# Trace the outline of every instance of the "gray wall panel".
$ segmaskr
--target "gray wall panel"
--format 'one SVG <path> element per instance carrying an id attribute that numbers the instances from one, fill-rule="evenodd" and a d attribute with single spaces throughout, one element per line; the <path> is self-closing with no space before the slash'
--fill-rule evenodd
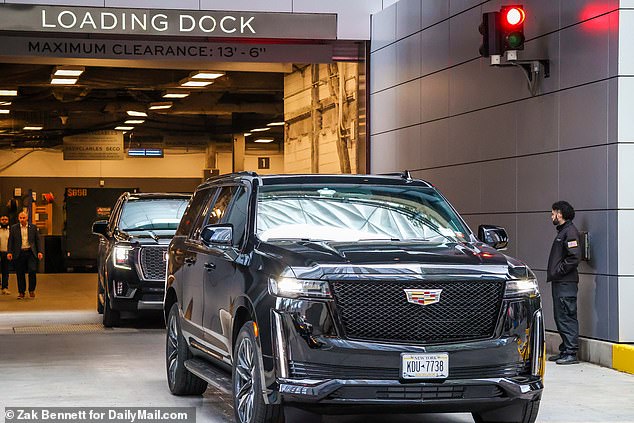
<path id="1" fill-rule="evenodd" d="M 623 204 L 634 204 L 631 186 L 634 150 L 608 145 L 616 140 L 634 142 L 634 122 L 630 114 L 634 107 L 634 79 L 610 77 L 617 75 L 617 65 L 630 63 L 634 76 L 634 59 L 623 57 L 623 49 L 619 50 L 619 35 L 625 37 L 616 12 L 598 16 L 616 9 L 617 0 L 527 0 L 523 2 L 527 11 L 526 34 L 529 39 L 519 58 L 546 58 L 550 60 L 550 78 L 540 78 L 536 97 L 531 95 L 523 71 L 515 67 L 491 67 L 487 59 L 477 57 L 480 37 L 477 31 L 483 11 L 498 10 L 505 0 L 480 1 L 476 0 L 425 1 L 422 6 L 420 41 L 421 126 L 393 132 L 399 139 L 395 168 L 409 167 L 420 170 L 414 173 L 437 185 L 474 227 L 497 216 L 513 229 L 513 249 L 509 251 L 539 271 L 544 271 L 555 231 L 550 219 L 550 205 L 559 198 L 569 200 L 578 210 L 577 225 L 590 232 L 593 260 L 580 266 L 588 281 L 581 295 L 580 319 L 584 336 L 613 340 L 623 336 L 616 313 L 619 281 L 611 277 L 618 275 L 634 275 L 634 262 L 626 256 L 631 249 L 622 234 L 634 233 L 634 212 L 614 211 Z M 396 95 L 398 112 L 403 114 L 400 123 L 411 120 L 411 101 L 400 101 Z M 399 58 L 401 77 L 412 77 L 410 64 L 419 57 L 413 52 L 410 61 Z M 385 113 L 386 97 L 379 105 L 372 96 L 371 112 Z M 543 303 L 551 312 L 550 287 L 540 280 L 540 286 L 548 290 Z M 410 23 L 396 24 L 395 33 L 406 34 L 411 29 Z M 402 44 L 401 55 L 414 49 L 414 44 Z M 418 131 L 421 139 L 419 146 L 409 144 Z M 548 329 L 554 329 L 552 315 L 547 315 Z M 612 316 L 601 322 L 596 316 Z M 377 122 L 383 129 L 391 124 Z M 386 63 L 385 54 L 379 60 Z"/>
<path id="2" fill-rule="evenodd" d="M 579 272 L 588 273 L 594 273 L 607 275 L 611 270 L 615 271 L 618 269 L 610 269 L 608 260 L 609 252 L 608 242 L 610 236 L 609 219 L 609 212 L 605 211 L 589 212 L 581 211 L 576 213 L 574 221 L 576 227 L 581 231 L 587 231 L 592 239 L 590 243 L 591 249 L 591 260 L 588 262 L 581 262 L 579 268 Z"/>
<path id="3" fill-rule="evenodd" d="M 399 171 L 404 170 L 416 169 L 420 165 L 421 157 L 421 128 L 419 124 L 411 127 L 402 129 L 396 132 L 397 146 L 397 156 L 405 158 L 399 162 L 400 168 L 394 169 Z"/>
<path id="4" fill-rule="evenodd" d="M 13 4 L 32 4 L 55 5 L 82 6 L 104 7 L 105 3 L 105 0 L 12 0 L 8 2 L 3 1 L 2 3 Z"/>
<path id="5" fill-rule="evenodd" d="M 518 158 L 518 175 L 517 210 L 521 212 L 550 210 L 552 203 L 559 198 L 559 193 L 557 180 L 559 172 L 558 163 L 558 153 L 550 153 Z"/>
<path id="6" fill-rule="evenodd" d="M 607 143 L 608 107 L 608 81 L 603 81 L 583 86 L 570 90 L 565 90 L 560 93 L 560 124 L 559 145 L 561 149 L 566 149 Z"/>
<path id="7" fill-rule="evenodd" d="M 300 13 L 338 13 L 337 25 L 338 39 L 370 39 L 370 23 L 367 17 L 371 14 L 380 12 L 383 8 L 383 4 L 381 0 L 322 0 L 318 1 L 310 0 L 293 0 L 293 12 Z M 394 5 L 388 8 L 388 14 L 393 12 Z"/>
<path id="8" fill-rule="evenodd" d="M 451 37 L 450 38 L 450 65 L 458 64 L 475 58 L 479 56 L 478 50 L 480 45 L 481 37 L 477 29 L 482 19 L 481 7 L 476 7 L 458 15 L 451 19 L 449 25 Z"/>
<path id="9" fill-rule="evenodd" d="M 447 164 L 471 162 L 480 160 L 480 144 L 485 128 L 480 123 L 478 119 L 478 115 L 474 113 L 467 113 L 450 119 L 448 144 L 447 144 L 449 156 Z"/>
<path id="10" fill-rule="evenodd" d="M 421 119 L 423 122 L 447 117 L 449 112 L 449 71 L 442 71 L 423 77 L 420 81 L 421 109 Z"/>
<path id="11" fill-rule="evenodd" d="M 396 38 L 401 39 L 418 31 L 422 28 L 422 6 L 423 0 L 399 0 L 396 5 Z"/>
<path id="12" fill-rule="evenodd" d="M 559 188 L 560 196 L 578 209 L 607 209 L 607 146 L 601 146 L 568 151 L 559 152 L 560 171 Z"/>
<path id="13" fill-rule="evenodd" d="M 383 173 L 397 171 L 397 166 L 401 165 L 397 163 L 396 132 L 389 132 L 389 133 L 372 136 L 371 145 L 372 152 L 370 157 L 371 163 L 371 169 L 373 173 Z"/>
<path id="14" fill-rule="evenodd" d="M 616 9 L 619 7 L 619 0 L 576 0 L 572 1 L 566 0 L 560 0 L 562 4 L 560 23 L 560 27 L 564 27 L 570 25 L 601 15 Z"/>
<path id="15" fill-rule="evenodd" d="M 559 93 L 555 93 L 533 98 L 517 103 L 517 154 L 522 155 L 556 151 L 559 143 L 558 137 L 559 127 Z"/>
<path id="16" fill-rule="evenodd" d="M 371 124 L 371 130 L 373 134 L 395 129 L 397 127 L 396 122 L 397 113 L 401 113 L 403 111 L 397 109 L 396 92 L 396 88 L 392 88 L 372 95 L 370 100 L 373 104 L 373 109 L 370 116 Z"/>
<path id="17" fill-rule="evenodd" d="M 399 41 L 396 45 L 396 61 L 397 83 L 401 83 L 420 77 L 421 73 L 421 33 L 417 33 Z"/>
<path id="18" fill-rule="evenodd" d="M 480 168 L 476 165 L 464 165 L 446 168 L 442 168 L 419 171 L 415 172 L 414 175 L 430 182 L 443 192 L 460 213 L 474 213 L 480 210 L 480 200 L 481 196 L 480 183 Z"/>
<path id="19" fill-rule="evenodd" d="M 449 2 L 446 0 L 423 0 L 423 7 L 422 24 L 423 28 L 428 27 L 448 18 L 449 16 Z"/>
<path id="20" fill-rule="evenodd" d="M 513 212 L 516 210 L 517 192 L 517 177 L 516 173 L 517 165 L 517 159 L 498 160 L 492 161 L 481 164 L 480 168 L 481 176 L 481 207 L 480 211 L 484 213 L 505 212 Z"/>
<path id="21" fill-rule="evenodd" d="M 392 46 L 380 50 L 372 54 L 372 59 L 370 63 L 370 71 L 371 75 L 370 82 L 370 94 L 396 85 L 397 77 L 397 67 L 393 65 L 396 63 L 396 48 Z"/>
<path id="22" fill-rule="evenodd" d="M 374 51 L 396 41 L 396 3 L 377 14 L 372 15 L 371 20 L 371 51 Z"/>
<path id="23" fill-rule="evenodd" d="M 487 160 L 515 156 L 517 151 L 516 141 L 516 137 L 517 104 L 511 103 L 504 105 L 482 110 L 474 113 L 483 131 L 483 139 L 487 142 L 479 142 L 480 150 L 480 160 Z"/>
<path id="24" fill-rule="evenodd" d="M 556 234 L 555 229 L 552 223 L 550 210 L 538 213 L 522 213 L 517 215 L 518 227 L 518 249 L 517 254 L 519 258 L 525 262 L 532 268 L 536 270 L 546 270 L 549 253 L 551 248 L 552 242 Z"/>
<path id="25" fill-rule="evenodd" d="M 450 16 L 452 16 L 485 2 L 482 0 L 449 0 L 449 12 Z"/>
<path id="26" fill-rule="evenodd" d="M 609 59 L 609 23 L 610 19 L 608 15 L 604 15 L 592 19 L 587 22 L 569 27 L 560 31 L 561 46 L 569 46 L 569 48 L 561 48 L 560 55 L 560 77 L 561 89 L 591 82 L 608 77 Z M 583 46 L 583 48 L 574 48 L 574 46 Z"/>
<path id="27" fill-rule="evenodd" d="M 443 21 L 425 30 L 421 33 L 422 67 L 422 74 L 424 75 L 444 69 L 449 66 L 449 21 Z M 429 6 L 426 2 L 424 7 Z"/>
<path id="28" fill-rule="evenodd" d="M 421 99 L 420 78 L 407 83 L 396 86 L 396 101 L 398 106 L 398 110 L 396 114 L 396 126 L 399 128 L 411 125 L 419 124 L 421 120 Z"/>
<path id="29" fill-rule="evenodd" d="M 421 160 L 418 166 L 413 167 L 422 169 L 426 168 L 440 166 L 449 162 L 448 138 L 449 136 L 449 119 L 443 119 L 437 121 L 425 123 L 421 127 L 420 141 L 421 143 Z"/>

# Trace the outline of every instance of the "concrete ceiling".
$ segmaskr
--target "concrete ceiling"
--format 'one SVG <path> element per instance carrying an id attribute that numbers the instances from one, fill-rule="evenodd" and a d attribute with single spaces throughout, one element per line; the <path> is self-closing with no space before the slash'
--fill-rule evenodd
<path id="1" fill-rule="evenodd" d="M 0 89 L 18 89 L 18 97 L 0 97 L 0 109 L 10 109 L 10 114 L 0 114 L 0 148 L 31 147 L 51 147 L 61 144 L 64 136 L 113 129 L 131 117 L 126 114 L 128 110 L 148 112 L 145 122 L 126 134 L 127 138 L 146 139 L 160 142 L 164 139 L 179 140 L 178 144 L 188 144 L 230 141 L 232 134 L 247 132 L 252 129 L 264 126 L 268 123 L 283 120 L 283 73 L 228 71 L 211 85 L 202 89 L 190 89 L 191 96 L 181 99 L 167 100 L 161 97 L 165 90 L 176 87 L 193 72 L 199 70 L 143 69 L 100 67 L 86 67 L 77 84 L 70 86 L 51 86 L 50 81 L 55 67 L 50 65 L 20 64 L 0 64 Z M 283 127 L 276 127 L 265 133 L 267 137 L 275 137 L 277 143 L 283 142 Z M 149 111 L 150 103 L 172 101 L 172 109 Z M 38 131 L 23 130 L 25 125 L 42 125 L 45 129 Z M 10 106 L 1 104 L 10 101 Z"/>

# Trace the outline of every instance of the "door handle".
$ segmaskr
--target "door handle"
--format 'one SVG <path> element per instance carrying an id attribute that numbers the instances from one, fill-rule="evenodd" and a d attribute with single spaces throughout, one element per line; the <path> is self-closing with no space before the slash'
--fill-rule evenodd
<path id="1" fill-rule="evenodd" d="M 209 271 L 212 270 L 214 270 L 216 267 L 217 266 L 213 263 L 205 263 L 204 266 L 205 269 Z"/>
<path id="2" fill-rule="evenodd" d="M 188 264 L 189 265 L 195 264 L 196 260 L 195 258 L 188 257 L 184 259 L 184 263 Z"/>

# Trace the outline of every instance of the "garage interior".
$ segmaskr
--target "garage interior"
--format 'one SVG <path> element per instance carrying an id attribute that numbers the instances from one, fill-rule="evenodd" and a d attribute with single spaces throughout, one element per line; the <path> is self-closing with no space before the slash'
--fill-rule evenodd
<path id="1" fill-rule="evenodd" d="M 14 224 L 21 209 L 32 208 L 31 220 L 39 227 L 45 249 L 38 276 L 38 299 L 24 304 L 16 304 L 15 295 L 0 296 L 0 312 L 45 312 L 12 316 L 19 319 L 11 325 L 6 318 L 2 327 L 74 321 L 73 314 L 58 313 L 72 310 L 94 313 L 96 321 L 94 268 L 98 238 L 90 233 L 90 222 L 107 217 L 109 204 L 86 204 L 82 222 L 73 221 L 68 194 L 80 189 L 112 192 L 112 198 L 129 189 L 145 192 L 192 192 L 201 181 L 212 175 L 244 170 L 262 173 L 357 173 L 366 170 L 365 134 L 365 44 L 347 43 L 335 49 L 344 59 L 327 63 L 224 63 L 153 65 L 152 61 L 118 64 L 112 60 L 81 65 L 78 60 L 59 59 L 56 64 L 17 60 L 0 63 L 0 206 Z M 64 142 L 72 138 L 115 133 L 123 138 L 124 155 L 121 160 L 64 160 Z M 17 293 L 15 275 L 10 273 L 10 292 Z M 86 313 L 75 316 L 86 322 Z"/>

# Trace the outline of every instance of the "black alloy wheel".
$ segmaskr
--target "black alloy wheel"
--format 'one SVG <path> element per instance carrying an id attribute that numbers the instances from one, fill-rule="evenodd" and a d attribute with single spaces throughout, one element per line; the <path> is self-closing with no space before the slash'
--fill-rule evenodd
<path id="1" fill-rule="evenodd" d="M 261 378 L 260 355 L 256 337 L 253 330 L 254 325 L 253 321 L 248 321 L 241 328 L 235 344 L 232 369 L 234 410 L 237 423 L 280 423 L 284 421 L 283 406 L 276 404 L 266 404 L 263 396 Z"/>
<path id="2" fill-rule="evenodd" d="M 101 299 L 101 295 L 105 296 L 104 291 L 102 287 L 102 285 L 98 276 L 97 285 L 97 311 L 100 315 L 104 313 L 104 305 Z"/>
<path id="3" fill-rule="evenodd" d="M 104 292 L 103 321 L 103 327 L 110 328 L 119 324 L 120 314 L 118 310 L 112 309 L 109 296 L 109 292 Z"/>
<path id="4" fill-rule="evenodd" d="M 170 309 L 167 324 L 166 349 L 166 364 L 168 385 L 171 393 L 175 395 L 200 395 L 206 391 L 208 383 L 192 373 L 186 368 L 184 363 L 192 357 L 180 328 L 178 308 L 178 304 L 174 303 Z"/>

